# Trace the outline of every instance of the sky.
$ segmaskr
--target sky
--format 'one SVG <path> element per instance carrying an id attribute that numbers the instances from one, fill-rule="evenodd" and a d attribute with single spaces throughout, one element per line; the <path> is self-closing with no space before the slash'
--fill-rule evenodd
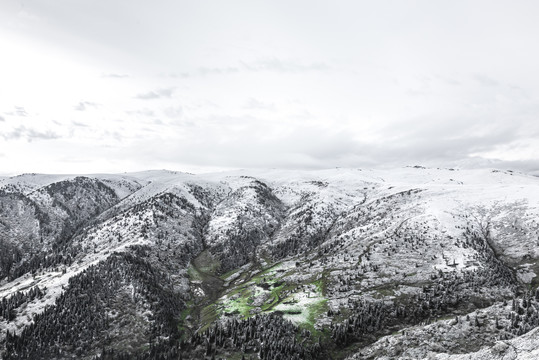
<path id="1" fill-rule="evenodd" d="M 237 168 L 317 169 L 339 167 L 395 167 L 414 165 L 441 167 L 498 167 L 539 174 L 539 1 L 468 1 L 254 0 L 154 0 L 2 0 L 0 4 L 0 176 L 31 172 L 52 173 L 117 173 L 150 169 L 169 169 L 196 173 Z"/>

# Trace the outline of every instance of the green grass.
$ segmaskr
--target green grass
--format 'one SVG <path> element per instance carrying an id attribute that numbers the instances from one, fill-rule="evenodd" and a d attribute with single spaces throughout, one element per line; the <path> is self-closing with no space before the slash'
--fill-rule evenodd
<path id="1" fill-rule="evenodd" d="M 273 299 L 271 303 L 266 303 L 261 307 L 264 312 L 269 312 L 275 306 L 281 302 L 282 300 L 280 297 L 282 292 L 286 289 L 292 288 L 291 287 L 291 286 L 284 283 L 283 283 L 277 287 L 272 287 L 270 290 L 270 294 L 269 299 Z"/>
<path id="2" fill-rule="evenodd" d="M 238 279 L 244 278 L 244 282 L 230 287 L 224 296 L 201 310 L 201 331 L 207 329 L 211 323 L 221 316 L 236 314 L 245 319 L 255 315 L 251 311 L 258 308 L 252 304 L 260 296 L 265 296 L 265 301 L 259 307 L 260 312 L 265 313 L 276 311 L 276 306 L 301 327 L 310 331 L 313 336 L 329 337 L 331 334 L 325 334 L 323 330 L 316 330 L 315 325 L 318 318 L 328 311 L 327 300 L 324 296 L 327 290 L 327 273 L 323 273 L 315 280 L 298 283 L 291 283 L 281 282 L 286 273 L 279 270 L 281 263 L 277 263 L 261 270 L 249 279 L 248 272 L 242 274 Z M 311 300 L 307 302 L 284 304 L 286 302 L 294 302 L 294 290 L 300 285 L 298 293 L 309 292 Z M 194 269 L 189 268 L 190 277 L 203 279 L 206 274 L 201 274 Z M 201 263 L 208 263 L 209 258 L 205 255 L 198 258 L 196 265 L 202 272 Z M 224 280 L 236 273 L 240 269 L 236 269 L 220 276 Z M 308 286 L 310 290 L 302 290 L 301 285 Z M 295 268 L 288 271 L 296 272 Z M 214 268 L 209 267 L 209 271 Z"/>
<path id="3" fill-rule="evenodd" d="M 387 287 L 385 288 L 377 289 L 376 292 L 375 298 L 382 298 L 392 296 L 396 295 L 395 294 L 395 290 Z"/>
<path id="4" fill-rule="evenodd" d="M 180 319 L 182 322 L 191 314 L 192 308 L 192 304 L 187 304 L 187 307 L 181 311 L 180 315 Z M 191 301 L 190 303 L 192 303 Z"/>
<path id="5" fill-rule="evenodd" d="M 181 311 L 180 316 L 180 320 L 178 323 L 178 329 L 179 329 L 181 333 L 184 333 L 186 329 L 185 326 L 185 320 L 191 313 L 193 309 L 193 301 L 189 301 L 186 305 L 186 308 Z M 183 334 L 182 334 L 182 338 L 185 335 Z"/>
<path id="6" fill-rule="evenodd" d="M 266 301 L 260 307 L 260 312 L 271 312 L 274 306 L 282 302 L 282 292 L 293 289 L 295 285 L 284 283 L 279 283 L 280 279 L 276 275 L 281 263 L 276 263 L 262 270 L 247 281 L 230 289 L 226 295 L 226 299 L 222 298 L 216 302 L 222 309 L 222 313 L 227 314 L 240 314 L 244 319 L 254 315 L 250 312 L 257 307 L 252 305 L 256 297 L 261 296 L 266 296 Z M 229 273 L 222 277 L 230 276 Z"/>
<path id="7" fill-rule="evenodd" d="M 325 295 L 327 290 L 327 283 L 326 278 L 323 274 L 320 279 L 313 281 L 312 284 L 315 285 L 318 291 L 319 292 L 323 295 Z"/>
<path id="8" fill-rule="evenodd" d="M 278 263 L 276 263 L 264 269 L 256 275 L 253 279 L 256 278 L 263 277 L 271 272 L 273 272 L 275 273 L 281 265 L 282 263 L 280 262 Z M 273 275 L 275 275 L 274 273 Z"/>
<path id="9" fill-rule="evenodd" d="M 319 316 L 327 312 L 328 310 L 328 304 L 327 306 L 328 299 L 322 298 L 321 300 L 308 306 L 308 312 L 307 321 L 302 325 L 307 329 L 315 336 L 321 336 L 322 332 L 315 329 L 314 325 Z"/>
<path id="10" fill-rule="evenodd" d="M 230 290 L 227 295 L 228 299 L 221 301 L 224 307 L 224 311 L 230 313 L 237 312 L 246 318 L 251 316 L 250 311 L 255 308 L 252 304 L 257 296 L 263 295 L 266 291 L 269 291 L 268 299 L 274 299 L 270 304 L 263 303 L 260 307 L 262 311 L 269 311 L 274 306 L 280 302 L 279 297 L 282 291 L 286 288 L 288 288 L 285 283 L 283 283 L 276 287 L 273 286 L 280 280 L 275 277 L 276 271 L 281 263 L 277 263 L 261 271 L 250 279 L 250 280 Z M 258 285 L 268 284 L 270 288 L 266 290 Z M 231 297 L 237 296 L 237 294 L 241 295 L 238 298 L 231 300 Z"/>
<path id="11" fill-rule="evenodd" d="M 267 274 L 263 275 L 258 275 L 252 278 L 251 281 L 252 283 L 257 284 L 267 284 L 272 285 L 280 280 L 278 279 L 277 279 L 272 275 L 274 274 Z"/>
<path id="12" fill-rule="evenodd" d="M 210 304 L 202 309 L 201 312 L 201 327 L 199 331 L 200 332 L 202 332 L 206 330 L 219 316 L 218 310 L 216 304 Z"/>
<path id="13" fill-rule="evenodd" d="M 283 311 L 286 315 L 287 318 L 299 326 L 308 330 L 313 334 L 320 336 L 320 332 L 316 330 L 314 326 L 318 318 L 328 310 L 327 304 L 328 300 L 324 298 L 320 290 L 323 289 L 323 281 L 319 282 L 314 293 L 310 289 L 306 291 L 300 291 L 296 293 L 291 293 L 286 299 L 282 299 L 277 307 L 274 306 L 273 309 Z M 313 285 L 311 283 L 304 285 Z"/>
<path id="14" fill-rule="evenodd" d="M 203 277 L 201 273 L 197 271 L 194 267 L 190 265 L 188 269 L 188 275 L 190 280 L 193 281 L 202 281 L 203 279 Z"/>
<path id="15" fill-rule="evenodd" d="M 234 299 L 230 299 L 230 297 L 238 294 L 238 291 L 233 294 L 229 294 L 229 298 L 222 301 L 224 313 L 239 313 L 245 318 L 250 317 L 250 310 L 254 308 L 251 304 L 254 300 L 253 294 L 251 289 L 247 288 L 243 288 L 239 294 L 240 296 Z"/>

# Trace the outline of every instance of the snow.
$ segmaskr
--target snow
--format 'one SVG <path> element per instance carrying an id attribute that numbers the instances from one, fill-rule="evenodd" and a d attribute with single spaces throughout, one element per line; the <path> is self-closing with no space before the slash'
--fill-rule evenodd
<path id="1" fill-rule="evenodd" d="M 8 323 L 4 321 L 0 322 L 0 329 L 9 331 L 13 333 L 19 333 L 23 327 L 32 321 L 34 315 L 43 312 L 46 307 L 54 305 L 57 298 L 63 293 L 64 289 L 68 284 L 70 278 L 80 273 L 89 267 L 102 261 L 106 257 L 102 256 L 90 256 L 83 261 L 75 263 L 68 267 L 65 267 L 65 274 L 60 271 L 45 271 L 41 273 L 34 278 L 29 273 L 0 287 L 0 299 L 7 297 L 19 291 L 23 291 L 30 290 L 31 287 L 37 286 L 46 293 L 42 299 L 35 299 L 31 302 L 27 303 L 26 307 L 16 319 Z M 1 335 L 6 335 L 3 330 Z"/>
<path id="2" fill-rule="evenodd" d="M 294 293 L 273 309 L 276 311 L 280 311 L 284 312 L 283 318 L 297 325 L 309 322 L 309 318 L 313 310 L 311 308 L 312 306 L 324 301 L 323 297 L 313 289 L 313 292 L 302 292 Z M 295 312 L 292 314 L 288 313 L 290 312 Z"/>
<path id="3" fill-rule="evenodd" d="M 451 355 L 447 354 L 436 354 L 430 358 L 434 360 L 535 360 L 539 358 L 539 328 L 537 328 L 524 335 L 514 339 L 496 342 L 494 346 L 484 348 L 476 352 L 467 354 L 455 354 Z"/>
<path id="4" fill-rule="evenodd" d="M 307 254 L 304 259 L 315 262 L 305 271 L 315 274 L 331 267 L 327 298 L 331 308 L 339 308 L 350 298 L 362 296 L 377 296 L 375 288 L 389 285 L 397 279 L 403 284 L 393 290 L 395 297 L 401 293 L 414 293 L 416 283 L 427 280 L 437 272 L 470 271 L 481 265 L 473 263 L 477 254 L 473 249 L 458 247 L 456 242 L 466 226 L 480 226 L 490 221 L 494 244 L 504 257 L 521 265 L 517 274 L 523 282 L 530 283 L 537 275 L 530 266 L 539 256 L 539 179 L 529 175 L 492 169 L 465 170 L 410 168 L 396 169 L 335 169 L 304 171 L 268 169 L 232 171 L 197 175 L 163 170 L 118 174 L 103 174 L 85 175 L 100 180 L 113 189 L 121 201 L 102 215 L 100 224 L 77 239 L 86 251 L 85 255 L 66 269 L 66 274 L 48 269 L 34 278 L 25 276 L 0 286 L 0 298 L 35 285 L 47 288 L 45 298 L 29 303 L 24 311 L 28 316 L 20 316 L 10 324 L 0 322 L 0 328 L 14 330 L 31 321 L 32 315 L 41 312 L 46 305 L 52 305 L 72 276 L 105 259 L 114 251 L 123 251 L 131 245 L 150 243 L 141 234 L 141 226 L 154 223 L 152 209 L 120 219 L 115 215 L 162 193 L 171 193 L 184 198 L 200 210 L 206 206 L 194 195 L 191 186 L 196 185 L 208 190 L 216 199 L 208 229 L 210 244 L 220 241 L 220 236 L 235 225 L 236 219 L 247 211 L 260 211 L 260 224 L 275 222 L 256 202 L 256 192 L 248 186 L 256 179 L 266 184 L 284 205 L 285 219 L 272 239 L 275 244 L 293 235 L 309 209 L 311 222 L 304 232 L 311 235 L 321 231 L 329 231 L 324 245 L 329 249 L 324 264 L 314 261 L 317 254 Z M 0 178 L 0 190 L 19 191 L 51 209 L 51 199 L 39 190 L 55 182 L 72 179 L 78 175 L 27 174 L 8 178 Z M 276 306 L 275 310 L 305 309 L 324 299 L 319 295 L 300 293 L 292 294 L 293 304 Z M 339 276 L 347 277 L 358 276 L 357 288 L 348 289 L 334 280 Z M 408 234 L 413 234 L 422 240 L 414 246 L 402 240 Z M 303 312 L 297 315 L 284 315 L 294 322 L 305 322 L 307 314 Z M 533 343 L 538 335 L 535 331 L 525 336 Z M 381 266 L 380 272 L 369 271 L 368 266 Z M 512 341 L 517 349 L 522 344 Z M 285 263 L 291 268 L 295 261 Z M 535 350 L 527 353 L 539 356 Z M 273 244 L 262 244 L 263 249 Z M 475 218 L 465 217 L 471 213 Z M 528 260 L 520 264 L 525 256 Z"/>

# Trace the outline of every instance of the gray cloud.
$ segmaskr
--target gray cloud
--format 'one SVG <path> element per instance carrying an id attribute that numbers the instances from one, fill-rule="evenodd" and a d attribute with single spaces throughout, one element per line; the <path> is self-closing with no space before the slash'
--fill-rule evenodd
<path id="1" fill-rule="evenodd" d="M 384 141 L 378 141 L 375 149 L 384 161 L 397 161 L 401 159 L 411 161 L 433 161 L 437 159 L 442 162 L 454 159 L 464 159 L 475 153 L 491 151 L 502 145 L 509 144 L 520 138 L 520 130 L 526 122 L 510 124 L 504 121 L 495 122 L 491 120 L 472 119 L 463 117 L 454 119 L 444 119 L 420 118 L 385 127 L 379 131 L 379 136 L 388 139 Z"/>
<path id="2" fill-rule="evenodd" d="M 448 85 L 459 86 L 463 84 L 459 81 L 455 79 L 447 78 L 445 79 L 445 83 L 450 84 Z"/>
<path id="3" fill-rule="evenodd" d="M 74 121 L 72 121 L 72 125 L 78 127 L 89 127 L 88 125 L 80 122 Z"/>
<path id="4" fill-rule="evenodd" d="M 181 117 L 183 113 L 183 110 L 181 106 L 177 106 L 175 107 L 168 107 L 163 110 L 163 113 L 169 118 L 173 119 L 177 119 Z"/>
<path id="5" fill-rule="evenodd" d="M 141 1 L 80 2 L 35 0 L 25 3 L 25 11 L 35 19 L 20 18 L 14 8 L 0 3 L 0 23 L 11 23 L 5 43 L 20 46 L 19 40 L 24 40 L 25 52 L 5 51 L 8 65 L 3 72 L 4 87 L 15 90 L 2 100 L 10 111 L 2 125 L 18 120 L 27 127 L 0 133 L 0 138 L 55 138 L 56 133 L 28 130 L 43 119 L 57 119 L 53 129 L 85 125 L 55 115 L 58 90 L 68 89 L 76 99 L 89 99 L 109 104 L 92 111 L 95 118 L 89 125 L 105 139 L 85 137 L 85 129 L 73 132 L 73 143 L 89 144 L 80 155 L 100 164 L 147 159 L 140 167 L 153 167 L 154 160 L 200 165 L 225 166 L 323 167 L 456 162 L 464 161 L 482 166 L 490 162 L 478 156 L 523 159 L 519 162 L 499 162 L 495 163 L 534 170 L 534 162 L 523 160 L 537 155 L 539 126 L 538 84 L 532 76 L 539 60 L 539 51 L 533 47 L 539 24 L 530 14 L 538 13 L 539 3 L 531 1 L 507 4 L 483 1 L 478 3 L 448 2 L 433 7 L 429 1 L 391 3 L 393 11 L 386 11 L 387 3 L 347 1 L 340 6 L 318 6 L 307 1 L 291 2 L 262 1 L 263 5 L 250 2 L 235 7 L 226 2 L 214 2 L 211 12 L 198 2 L 186 7 L 183 2 L 166 1 L 153 4 Z M 141 142 L 115 157 L 94 153 L 92 146 L 120 136 L 126 140 L 120 146 L 129 146 L 131 140 Z M 5 155 L 32 163 L 31 150 Z M 54 91 L 40 91 L 50 80 L 59 79 Z M 73 103 L 78 111 L 90 110 L 89 102 Z M 45 61 L 37 55 L 44 53 L 62 61 Z M 130 97 L 132 101 L 109 101 L 118 94 L 118 98 Z M 20 79 L 27 75 L 28 84 L 21 88 Z M 183 94 L 180 108 L 172 101 Z M 56 144 L 43 144 L 52 153 Z M 64 64 L 68 66 L 60 73 L 56 73 Z M 464 13 L 469 21 L 461 22 Z"/>
<path id="6" fill-rule="evenodd" d="M 164 88 L 155 90 L 146 93 L 138 94 L 135 98 L 147 100 L 165 98 L 171 98 L 175 89 L 176 88 Z"/>
<path id="7" fill-rule="evenodd" d="M 95 108 L 99 105 L 98 104 L 91 102 L 86 101 L 82 101 L 73 108 L 78 111 L 85 111 L 90 107 Z"/>
<path id="8" fill-rule="evenodd" d="M 214 167 L 268 167 L 301 168 L 360 167 L 420 165 L 430 166 L 491 167 L 522 169 L 530 172 L 537 171 L 539 161 L 512 162 L 482 158 L 477 153 L 492 151 L 501 146 L 510 145 L 519 140 L 526 121 L 511 126 L 504 122 L 492 122 L 473 119 L 446 119 L 438 121 L 426 118 L 415 119 L 381 129 L 378 133 L 381 139 L 374 141 L 359 140 L 356 134 L 346 129 L 338 130 L 322 126 L 302 125 L 292 127 L 287 131 L 276 132 L 272 125 L 254 117 L 242 118 L 213 116 L 209 118 L 195 120 L 193 128 L 182 127 L 182 142 L 175 139 L 142 139 L 119 156 L 127 156 L 131 151 L 149 166 L 152 161 Z M 159 146 L 154 145 L 159 140 Z"/>
<path id="9" fill-rule="evenodd" d="M 0 135 L 6 140 L 14 140 L 23 138 L 30 142 L 34 140 L 48 140 L 57 139 L 61 137 L 59 135 L 51 131 L 44 131 L 46 132 L 36 130 L 31 128 L 27 128 L 26 126 L 19 126 L 11 131 Z"/>
<path id="10" fill-rule="evenodd" d="M 27 117 L 28 115 L 28 114 L 24 107 L 18 106 L 14 106 L 15 110 L 14 111 L 6 112 L 4 113 L 7 115 L 23 117 Z"/>
<path id="11" fill-rule="evenodd" d="M 271 103 L 266 103 L 262 101 L 258 100 L 254 98 L 249 98 L 244 106 L 245 109 L 263 110 L 274 111 L 276 110 L 275 104 Z"/>
<path id="12" fill-rule="evenodd" d="M 26 117 L 28 114 L 25 109 L 26 108 L 22 107 L 16 106 L 15 109 L 15 115 L 23 117 Z"/>
<path id="13" fill-rule="evenodd" d="M 0 117 L 0 122 L 4 122 L 5 120 L 5 118 L 1 116 Z"/>
<path id="14" fill-rule="evenodd" d="M 539 160 L 530 160 L 508 161 L 503 161 L 497 160 L 499 161 L 493 161 L 493 167 L 498 167 L 498 168 L 518 170 L 527 173 L 537 176 L 539 176 Z"/>
<path id="15" fill-rule="evenodd" d="M 309 111 L 305 109 L 303 109 L 303 110 L 292 115 L 293 118 L 298 119 L 305 120 L 309 120 L 315 118 L 315 116 Z"/>
<path id="16" fill-rule="evenodd" d="M 258 129 L 254 126 L 249 128 L 224 134 L 217 129 L 206 131 L 199 129 L 194 133 L 189 134 L 188 139 L 183 141 L 161 139 L 160 146 L 155 146 L 152 139 L 141 140 L 131 147 L 122 149 L 118 156 L 131 156 L 135 151 L 139 159 L 149 165 L 156 161 L 195 164 L 203 166 L 246 167 L 288 167 L 317 168 L 326 166 L 326 159 L 320 159 L 321 155 L 331 158 L 337 157 L 341 160 L 354 155 L 358 148 L 357 144 L 343 133 L 334 134 L 316 129 L 298 129 L 277 139 L 270 139 L 264 140 L 259 137 L 266 129 Z"/>
<path id="17" fill-rule="evenodd" d="M 480 84 L 483 86 L 489 87 L 493 87 L 501 85 L 500 84 L 498 81 L 493 78 L 490 77 L 483 74 L 475 74 L 473 78 Z"/>

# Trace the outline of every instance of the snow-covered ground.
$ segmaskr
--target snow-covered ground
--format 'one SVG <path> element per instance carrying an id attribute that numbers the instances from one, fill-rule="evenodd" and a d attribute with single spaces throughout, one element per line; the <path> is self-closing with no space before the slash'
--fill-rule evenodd
<path id="1" fill-rule="evenodd" d="M 254 251 L 241 259 L 247 261 L 255 255 L 262 264 L 285 260 L 298 266 L 281 278 L 290 283 L 304 284 L 312 278 L 324 279 L 324 291 L 291 293 L 288 303 L 280 302 L 272 311 L 293 312 L 299 308 L 308 308 L 319 301 L 327 301 L 328 308 L 337 311 L 352 301 L 366 298 L 392 300 L 421 292 L 423 285 L 444 274 L 464 277 L 493 266 L 484 251 L 467 243 L 464 233 L 478 234 L 489 239 L 488 245 L 495 256 L 514 268 L 518 279 L 527 286 L 537 283 L 539 272 L 539 177 L 492 169 L 470 170 L 407 167 L 393 170 L 335 169 L 308 171 L 278 170 L 241 170 L 197 175 L 163 170 L 121 174 L 84 175 L 102 183 L 114 191 L 118 202 L 94 217 L 95 223 L 86 223 L 72 240 L 82 251 L 71 266 L 41 269 L 34 277 L 28 274 L 1 285 L 0 299 L 35 286 L 46 289 L 44 298 L 35 300 L 20 308 L 15 322 L 0 322 L 0 329 L 19 330 L 47 305 L 51 305 L 67 285 L 70 277 L 107 258 L 112 253 L 126 251 L 133 245 L 156 245 L 163 237 L 175 241 L 196 242 L 190 226 L 195 215 L 206 214 L 205 246 L 227 252 L 227 262 L 240 252 L 236 240 L 248 239 Z M 58 206 L 46 190 L 51 184 L 76 179 L 77 175 L 55 175 L 28 174 L 9 178 L 0 178 L 0 189 L 7 193 L 20 193 L 61 220 L 69 218 L 71 210 Z M 177 208 L 163 210 L 153 204 L 167 193 L 185 202 L 192 210 Z M 18 229 L 18 236 L 25 241 L 29 234 L 38 234 L 38 222 L 34 219 L 31 227 Z M 519 346 L 516 338 L 505 345 L 496 345 L 506 353 Z M 295 323 L 304 323 L 307 313 L 285 315 Z M 508 289 L 492 290 L 492 296 L 506 294 Z M 24 218 L 32 219 L 33 213 L 26 208 Z M 535 331 L 524 336 L 533 343 Z M 165 222 L 166 230 L 157 234 Z M 0 221 L 8 216 L 0 213 Z"/>

